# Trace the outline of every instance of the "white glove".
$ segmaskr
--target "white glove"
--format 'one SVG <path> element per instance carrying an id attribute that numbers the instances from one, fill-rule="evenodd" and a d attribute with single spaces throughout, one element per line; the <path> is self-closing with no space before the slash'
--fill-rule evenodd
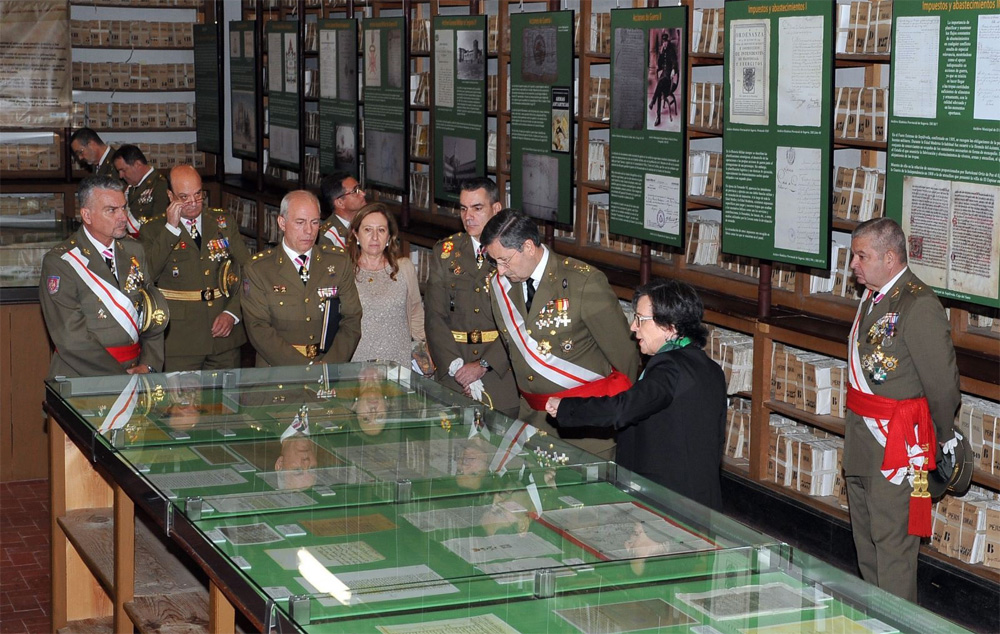
<path id="1" fill-rule="evenodd" d="M 481 380 L 477 380 L 468 385 L 471 397 L 476 400 L 482 402 L 482 398 L 484 387 Z M 462 368 L 466 363 L 460 358 L 456 358 L 450 363 L 448 371 L 450 376 L 454 377 L 458 370 Z"/>
<path id="2" fill-rule="evenodd" d="M 952 439 L 946 442 L 942 446 L 942 454 L 954 455 L 955 449 L 961 439 L 962 441 L 964 437 L 956 430 Z"/>

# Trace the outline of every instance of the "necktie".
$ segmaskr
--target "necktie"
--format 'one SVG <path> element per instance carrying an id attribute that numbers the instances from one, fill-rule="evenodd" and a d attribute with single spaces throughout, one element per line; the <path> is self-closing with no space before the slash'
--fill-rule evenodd
<path id="1" fill-rule="evenodd" d="M 201 249 L 201 238 L 197 228 L 197 220 L 193 221 L 190 221 L 188 225 L 188 231 L 192 238 L 195 242 L 199 249 Z"/>
<path id="2" fill-rule="evenodd" d="M 884 293 L 880 292 L 873 295 L 870 305 L 869 304 L 868 314 L 870 314 L 874 308 L 875 305 L 881 301 L 884 296 Z"/>
<path id="3" fill-rule="evenodd" d="M 102 253 L 107 266 L 112 273 L 116 280 L 118 279 L 115 268 L 114 259 L 113 253 L 111 249 L 104 249 Z"/>
<path id="4" fill-rule="evenodd" d="M 535 289 L 534 280 L 530 277 L 525 280 L 526 288 L 526 308 L 530 310 L 533 298 L 535 294 Z"/>
<path id="5" fill-rule="evenodd" d="M 307 255 L 299 255 L 295 260 L 296 263 L 299 264 L 298 273 L 300 278 L 305 285 L 308 282 L 309 278 L 308 268 L 307 270 L 308 259 L 309 259 Z"/>

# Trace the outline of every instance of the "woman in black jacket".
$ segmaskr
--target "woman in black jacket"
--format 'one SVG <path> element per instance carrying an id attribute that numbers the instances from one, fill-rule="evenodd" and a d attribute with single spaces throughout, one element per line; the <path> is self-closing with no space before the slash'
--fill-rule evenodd
<path id="1" fill-rule="evenodd" d="M 615 427 L 617 434 L 616 463 L 713 509 L 721 510 L 720 470 L 724 445 L 724 433 L 727 404 L 725 379 L 721 368 L 704 353 L 707 330 L 701 322 L 704 306 L 693 288 L 682 282 L 655 279 L 637 289 L 633 302 L 636 312 L 631 327 L 644 354 L 651 356 L 640 379 L 628 390 L 612 397 L 550 398 L 546 406 L 548 413 L 556 418 L 560 427 Z"/>

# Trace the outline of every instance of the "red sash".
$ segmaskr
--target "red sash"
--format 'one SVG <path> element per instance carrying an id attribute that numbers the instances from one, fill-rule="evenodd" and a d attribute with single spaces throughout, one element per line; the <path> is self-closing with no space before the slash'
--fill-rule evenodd
<path id="1" fill-rule="evenodd" d="M 927 399 L 923 397 L 897 400 L 873 394 L 867 394 L 849 385 L 847 397 L 847 407 L 857 415 L 882 420 L 888 420 L 888 428 L 885 432 L 886 440 L 882 470 L 907 469 L 915 458 L 924 457 L 923 466 L 915 468 L 913 490 L 911 494 L 909 528 L 910 535 L 930 536 L 931 526 L 931 500 L 926 488 L 926 472 L 936 468 L 936 434 Z"/>
<path id="2" fill-rule="evenodd" d="M 543 394 L 520 392 L 522 396 L 533 410 L 540 411 L 545 411 L 545 404 L 550 397 L 568 398 L 573 397 L 608 396 L 614 396 L 629 389 L 633 385 L 627 376 L 613 369 L 610 375 L 604 378 L 569 389 L 553 393 Z"/>
<path id="3" fill-rule="evenodd" d="M 131 345 L 112 347 L 107 347 L 106 349 L 108 353 L 121 363 L 124 363 L 138 360 L 141 352 L 140 344 L 136 343 Z"/>

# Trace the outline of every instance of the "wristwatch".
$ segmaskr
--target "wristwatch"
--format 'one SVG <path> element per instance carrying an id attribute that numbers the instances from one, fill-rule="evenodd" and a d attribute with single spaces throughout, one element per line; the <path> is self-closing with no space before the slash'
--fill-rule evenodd
<path id="1" fill-rule="evenodd" d="M 488 372 L 492 370 L 492 368 L 488 362 L 488 361 L 484 359 L 480 359 L 478 362 L 480 366 L 486 370 Z"/>

